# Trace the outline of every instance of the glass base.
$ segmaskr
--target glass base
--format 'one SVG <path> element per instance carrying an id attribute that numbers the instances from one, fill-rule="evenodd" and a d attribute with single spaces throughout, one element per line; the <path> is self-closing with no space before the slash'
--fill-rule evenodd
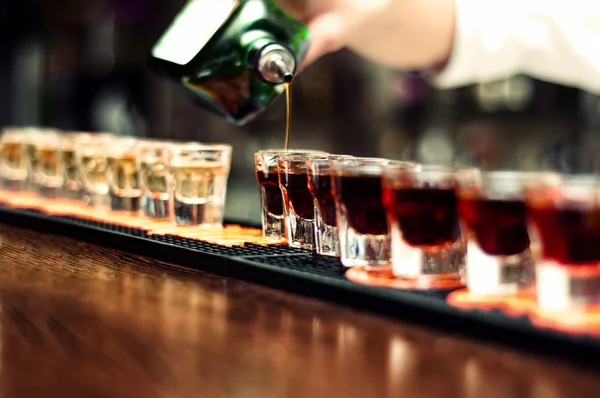
<path id="1" fill-rule="evenodd" d="M 38 186 L 36 190 L 39 196 L 49 199 L 56 199 L 61 197 L 62 195 L 62 188 L 58 187 L 46 187 Z"/>
<path id="2" fill-rule="evenodd" d="M 116 211 L 121 211 L 133 213 L 141 213 L 142 209 L 141 204 L 141 197 L 123 197 L 117 196 L 111 193 L 110 196 L 111 210 Z"/>
<path id="3" fill-rule="evenodd" d="M 443 280 L 460 280 L 464 278 L 465 270 L 465 247 L 463 241 L 459 239 L 457 241 L 443 245 L 431 247 L 416 247 L 409 245 L 399 236 L 392 235 L 391 257 L 393 272 L 394 276 L 401 278 L 422 281 L 426 284 L 436 281 Z"/>
<path id="4" fill-rule="evenodd" d="M 351 267 L 362 266 L 368 267 L 369 271 L 376 271 L 380 268 L 390 269 L 391 261 L 390 239 L 388 235 L 371 235 L 358 233 L 350 227 L 346 227 L 340 235 L 340 255 L 342 264 L 347 268 Z"/>
<path id="5" fill-rule="evenodd" d="M 63 193 L 63 197 L 70 200 L 74 200 L 78 201 L 79 200 L 83 200 L 83 191 L 80 189 L 76 190 L 64 190 Z"/>
<path id="6" fill-rule="evenodd" d="M 269 212 L 263 208 L 262 217 L 262 233 L 263 237 L 271 238 L 279 240 L 285 238 L 285 221 L 283 215 L 276 215 Z"/>
<path id="7" fill-rule="evenodd" d="M 99 193 L 85 192 L 83 195 L 83 201 L 85 205 L 90 206 L 96 208 L 102 208 L 100 209 L 110 208 L 110 197 L 108 193 Z"/>
<path id="8" fill-rule="evenodd" d="M 30 174 L 30 175 L 27 180 L 28 187 L 26 188 L 31 191 L 35 191 L 37 188 L 39 179 L 37 175 L 35 174 Z"/>
<path id="9" fill-rule="evenodd" d="M 518 254 L 506 256 L 495 256 L 489 255 L 482 251 L 478 244 L 474 242 L 469 242 L 468 247 L 467 255 L 466 278 L 469 291 L 482 295 L 508 295 L 531 289 L 535 283 L 534 270 L 534 260 L 530 249 Z"/>
<path id="10" fill-rule="evenodd" d="M 305 219 L 298 216 L 292 211 L 290 210 L 287 218 L 286 235 L 288 246 L 295 248 L 300 248 L 310 250 L 314 250 L 315 246 L 314 231 L 314 220 Z"/>
<path id="11" fill-rule="evenodd" d="M 3 189 L 9 191 L 14 192 L 25 191 L 29 190 L 29 182 L 26 180 L 3 180 L 2 183 Z"/>
<path id="12" fill-rule="evenodd" d="M 162 199 L 146 197 L 144 199 L 144 204 L 143 208 L 145 216 L 156 219 L 169 219 L 169 199 Z"/>
<path id="13" fill-rule="evenodd" d="M 173 199 L 173 209 L 172 222 L 178 225 L 191 225 L 214 226 L 221 226 L 223 217 L 222 214 L 215 214 L 214 210 L 214 206 L 209 203 L 186 203 Z"/>
<path id="14" fill-rule="evenodd" d="M 338 257 L 340 256 L 340 248 L 338 232 L 338 228 L 335 226 L 331 226 L 317 220 L 314 225 L 315 227 L 315 247 L 316 253 L 323 255 Z"/>
<path id="15" fill-rule="evenodd" d="M 540 309 L 548 311 L 559 311 L 583 310 L 590 306 L 596 305 L 600 304 L 600 266 L 595 265 L 585 266 L 566 266 L 547 261 L 544 261 L 536 265 L 536 280 L 537 302 Z"/>

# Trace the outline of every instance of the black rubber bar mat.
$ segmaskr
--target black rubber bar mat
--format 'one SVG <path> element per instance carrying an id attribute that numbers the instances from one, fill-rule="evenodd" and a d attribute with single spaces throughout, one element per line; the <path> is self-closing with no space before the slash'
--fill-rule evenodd
<path id="1" fill-rule="evenodd" d="M 172 236 L 148 236 L 144 230 L 62 216 L 51 216 L 35 210 L 15 209 L 0 205 L 0 222 L 16 226 L 65 236 L 219 275 L 244 280 L 295 293 L 339 303 L 356 309 L 374 312 L 435 329 L 467 336 L 480 340 L 513 346 L 542 355 L 556 356 L 574 363 L 596 367 L 600 366 L 600 338 L 588 336 L 578 336 L 533 326 L 526 317 L 511 317 L 498 310 L 484 311 L 458 309 L 447 304 L 445 298 L 449 291 L 409 291 L 360 285 L 345 279 L 339 259 L 316 255 L 304 250 L 293 249 L 283 246 L 264 246 L 249 244 L 242 247 L 226 247 L 195 240 Z M 246 224 L 239 221 L 228 220 L 230 224 Z"/>

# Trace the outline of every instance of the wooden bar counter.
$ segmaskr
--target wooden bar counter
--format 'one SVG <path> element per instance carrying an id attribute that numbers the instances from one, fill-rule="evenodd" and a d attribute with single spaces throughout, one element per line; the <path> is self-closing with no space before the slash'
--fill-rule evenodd
<path id="1" fill-rule="evenodd" d="M 2 397 L 129 397 L 133 398 L 224 397 L 256 398 L 413 397 L 519 398 L 594 397 L 600 390 L 600 380 L 594 372 L 558 362 L 449 336 L 384 318 L 242 282 L 175 267 L 164 263 L 63 238 L 0 225 L 0 393 Z"/>

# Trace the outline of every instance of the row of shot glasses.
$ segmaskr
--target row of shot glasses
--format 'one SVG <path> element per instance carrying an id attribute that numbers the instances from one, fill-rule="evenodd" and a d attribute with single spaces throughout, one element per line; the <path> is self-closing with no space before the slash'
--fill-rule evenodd
<path id="1" fill-rule="evenodd" d="M 460 169 L 375 158 L 364 158 L 305 150 L 266 150 L 255 153 L 256 172 L 261 191 L 263 236 L 285 240 L 290 247 L 312 250 L 319 254 L 339 257 L 345 268 L 360 267 L 372 275 L 392 273 L 393 277 L 409 280 L 425 289 L 445 281 L 465 283 L 471 292 L 479 295 L 502 296 L 535 293 L 538 305 L 542 310 L 563 311 L 588 308 L 600 302 L 600 180 L 594 176 L 506 171 L 483 172 L 477 169 Z"/>
<path id="2" fill-rule="evenodd" d="M 28 191 L 49 199 L 66 199 L 80 201 L 97 211 L 102 210 L 120 211 L 160 220 L 169 220 L 177 225 L 222 226 L 227 182 L 230 169 L 232 148 L 228 145 L 193 142 L 180 143 L 167 141 L 118 136 L 106 133 L 77 133 L 35 128 L 5 128 L 0 139 L 1 147 L 0 175 L 4 190 L 16 192 Z"/>

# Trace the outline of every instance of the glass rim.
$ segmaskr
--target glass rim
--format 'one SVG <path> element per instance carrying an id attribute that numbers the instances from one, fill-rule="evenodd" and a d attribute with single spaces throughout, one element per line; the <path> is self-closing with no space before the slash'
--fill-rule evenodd
<path id="1" fill-rule="evenodd" d="M 478 170 L 478 174 L 482 179 L 487 180 L 509 179 L 514 180 L 529 180 L 533 178 L 546 178 L 560 176 L 560 173 L 545 171 L 526 171 L 508 170 L 504 170 L 484 171 Z"/>
<path id="2" fill-rule="evenodd" d="M 84 137 L 88 137 L 93 133 L 83 132 L 70 131 L 68 132 L 62 132 L 60 135 L 61 139 L 80 138 Z"/>
<path id="3" fill-rule="evenodd" d="M 139 143 L 137 146 L 137 151 L 140 153 L 147 153 L 155 151 L 160 151 L 167 154 L 170 144 L 166 142 L 162 144 L 156 143 L 157 144 Z"/>
<path id="4" fill-rule="evenodd" d="M 81 141 L 92 142 L 96 142 L 100 141 L 105 142 L 109 140 L 115 139 L 115 135 L 111 133 L 93 132 L 86 132 L 84 137 L 86 139 Z"/>
<path id="5" fill-rule="evenodd" d="M 128 137 L 120 137 L 116 139 L 110 140 L 105 143 L 106 147 L 105 151 L 107 156 L 113 157 L 128 154 L 133 154 L 137 153 L 139 142 L 137 139 Z"/>
<path id="6" fill-rule="evenodd" d="M 338 163 L 347 163 L 351 162 L 355 163 L 359 162 L 368 163 L 377 163 L 391 165 L 397 164 L 402 165 L 402 164 L 411 165 L 417 165 L 422 166 L 417 163 L 412 161 L 398 160 L 385 158 L 375 157 L 361 157 L 353 156 L 349 159 L 343 159 Z"/>
<path id="7" fill-rule="evenodd" d="M 4 139 L 6 137 L 13 137 L 18 136 L 22 144 L 28 144 L 42 136 L 51 134 L 52 135 L 61 135 L 62 131 L 59 129 L 48 127 L 22 126 L 3 126 L 0 132 L 0 139 Z"/>
<path id="8" fill-rule="evenodd" d="M 391 178 L 408 174 L 413 175 L 420 175 L 425 176 L 429 175 L 434 176 L 443 176 L 445 175 L 456 176 L 458 169 L 452 166 L 434 165 L 423 165 L 414 163 L 415 168 L 409 166 L 414 164 L 410 162 L 406 162 L 400 163 L 394 162 L 386 166 L 383 172 L 384 176 Z"/>
<path id="9" fill-rule="evenodd" d="M 84 139 L 79 140 L 75 142 L 75 152 L 86 151 L 90 151 L 94 149 L 100 150 L 104 156 L 107 150 L 112 141 L 110 136 L 102 135 L 95 135 L 93 136 L 89 136 Z"/>
<path id="10" fill-rule="evenodd" d="M 350 159 L 354 157 L 351 155 L 340 155 L 337 154 L 333 155 L 327 155 L 322 158 L 319 157 L 305 160 L 308 167 L 310 174 L 317 175 L 324 173 L 330 174 L 332 171 L 332 163 L 335 162 L 346 159 Z"/>
<path id="11" fill-rule="evenodd" d="M 335 154 L 324 154 L 326 155 L 322 158 L 318 158 L 310 159 L 307 161 L 313 162 L 317 162 L 321 163 L 328 164 L 333 161 L 336 161 L 347 160 L 355 158 L 355 157 L 351 155 Z"/>
<path id="12" fill-rule="evenodd" d="M 278 162 L 283 161 L 302 162 L 306 162 L 312 159 L 321 159 L 326 160 L 328 155 L 320 153 L 286 153 L 282 154 L 278 154 L 276 157 Z"/>
<path id="13" fill-rule="evenodd" d="M 45 126 L 23 126 L 18 128 L 21 129 L 27 132 L 31 132 L 33 133 L 37 132 L 39 133 L 50 132 L 54 132 L 59 133 L 63 131 L 61 129 Z"/>
<path id="14" fill-rule="evenodd" d="M 168 145 L 169 151 L 173 153 L 188 151 L 212 151 L 231 152 L 233 148 L 232 145 L 223 143 L 211 143 L 189 142 L 181 143 L 177 142 L 173 142 Z"/>
<path id="15" fill-rule="evenodd" d="M 2 133 L 10 131 L 13 132 L 24 133 L 30 130 L 35 129 L 35 127 L 23 126 L 12 126 L 6 125 L 8 126 L 2 126 L 1 130 L 0 130 Z"/>
<path id="16" fill-rule="evenodd" d="M 60 139 L 61 134 L 59 130 L 51 129 L 27 129 L 23 131 L 23 139 L 22 137 L 23 142 L 28 144 L 32 142 L 37 143 L 38 140 L 42 139 L 47 139 L 51 137 L 54 139 Z"/>
<path id="17" fill-rule="evenodd" d="M 384 170 L 388 167 L 393 165 L 406 167 L 407 168 L 416 168 L 420 166 L 417 163 L 372 157 L 357 157 L 350 159 L 345 159 L 331 162 L 335 173 L 341 172 L 356 175 L 383 175 Z"/>
<path id="18" fill-rule="evenodd" d="M 138 146 L 141 148 L 163 148 L 168 146 L 172 144 L 174 142 L 162 139 L 149 139 L 145 138 L 143 139 L 139 139 L 138 142 Z"/>
<path id="19" fill-rule="evenodd" d="M 29 136 L 26 131 L 20 130 L 2 130 L 2 131 L 0 135 L 0 140 L 10 139 L 14 140 L 17 139 L 22 143 L 26 142 L 28 140 Z"/>
<path id="20" fill-rule="evenodd" d="M 328 154 L 328 152 L 320 150 L 304 149 L 294 149 L 286 150 L 285 148 L 281 148 L 279 149 L 267 149 L 259 150 L 255 152 L 255 155 L 278 155 L 282 153 L 311 153 Z"/>
<path id="21" fill-rule="evenodd" d="M 36 137 L 34 144 L 39 145 L 56 144 L 56 146 L 59 146 L 62 142 L 60 135 L 49 134 L 46 134 Z"/>
<path id="22" fill-rule="evenodd" d="M 127 136 L 120 136 L 116 135 L 111 138 L 116 142 L 133 142 L 138 143 L 139 141 L 139 139 L 135 137 Z"/>
<path id="23" fill-rule="evenodd" d="M 545 208 L 547 207 L 570 208 L 574 206 L 581 209 L 597 209 L 600 205 L 600 176 L 593 174 L 560 174 L 559 178 L 531 181 L 525 188 L 525 201 L 528 206 L 532 208 Z"/>
<path id="24" fill-rule="evenodd" d="M 558 188 L 563 187 L 596 188 L 594 187 L 600 188 L 600 175 L 581 173 L 573 174 L 551 173 L 547 173 L 547 174 L 538 179 L 529 181 L 528 187 L 532 188 L 539 187 L 554 187 Z"/>

